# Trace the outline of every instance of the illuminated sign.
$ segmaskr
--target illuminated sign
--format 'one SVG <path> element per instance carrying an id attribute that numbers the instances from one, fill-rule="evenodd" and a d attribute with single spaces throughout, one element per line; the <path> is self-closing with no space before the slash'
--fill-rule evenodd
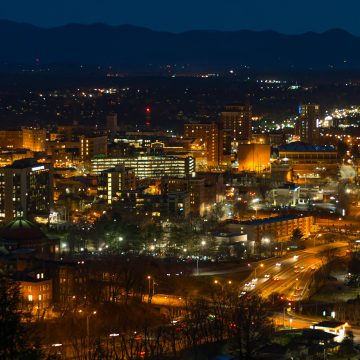
<path id="1" fill-rule="evenodd" d="M 31 171 L 35 171 L 44 170 L 45 168 L 45 166 L 43 165 L 35 167 L 34 166 L 31 170 Z"/>

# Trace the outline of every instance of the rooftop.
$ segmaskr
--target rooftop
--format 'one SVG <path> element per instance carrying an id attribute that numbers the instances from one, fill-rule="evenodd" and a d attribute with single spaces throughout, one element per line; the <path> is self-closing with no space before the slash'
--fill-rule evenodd
<path id="1" fill-rule="evenodd" d="M 260 219 L 250 220 L 244 221 L 240 221 L 237 223 L 244 225 L 261 225 L 266 224 L 279 222 L 284 221 L 292 220 L 297 219 L 305 217 L 303 216 L 291 214 L 287 214 L 285 215 L 284 215 L 272 217 Z"/>
<path id="2" fill-rule="evenodd" d="M 279 152 L 335 152 L 337 151 L 335 147 L 330 145 L 312 145 L 302 142 L 291 142 L 291 143 L 279 146 L 278 148 Z"/>
<path id="3" fill-rule="evenodd" d="M 35 224 L 29 221 L 22 218 L 18 218 L 11 221 L 4 225 L 0 229 L 0 238 L 9 241 L 18 241 L 27 240 L 25 241 L 44 239 L 46 236 L 40 228 Z"/>

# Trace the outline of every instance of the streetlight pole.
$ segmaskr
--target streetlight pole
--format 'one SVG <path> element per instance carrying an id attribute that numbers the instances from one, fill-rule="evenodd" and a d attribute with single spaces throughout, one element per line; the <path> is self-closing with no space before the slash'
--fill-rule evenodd
<path id="1" fill-rule="evenodd" d="M 199 275 L 199 252 L 198 255 L 196 259 L 196 271 L 198 277 Z M 203 241 L 201 241 L 202 250 L 203 248 L 206 244 L 206 243 L 203 239 Z"/>
<path id="2" fill-rule="evenodd" d="M 151 276 L 149 275 L 147 276 L 148 282 L 148 303 L 151 303 Z"/>

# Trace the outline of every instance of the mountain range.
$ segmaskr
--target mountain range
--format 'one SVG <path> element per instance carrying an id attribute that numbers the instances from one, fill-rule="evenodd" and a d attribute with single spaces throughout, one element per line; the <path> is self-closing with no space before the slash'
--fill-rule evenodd
<path id="1" fill-rule="evenodd" d="M 199 30 L 180 33 L 163 32 L 129 25 L 111 26 L 100 23 L 87 25 L 72 24 L 51 28 L 43 28 L 28 24 L 0 20 L 0 31 L 1 41 L 0 64 L 42 65 L 55 64 L 74 64 L 110 66 L 121 68 L 135 68 L 142 69 L 163 67 L 169 64 L 172 70 L 180 72 L 188 68 L 212 70 L 239 69 L 270 70 L 304 70 L 308 69 L 321 70 L 360 70 L 360 38 L 340 29 L 334 29 L 321 33 L 309 32 L 297 35 L 282 34 L 274 31 L 205 31 Z"/>

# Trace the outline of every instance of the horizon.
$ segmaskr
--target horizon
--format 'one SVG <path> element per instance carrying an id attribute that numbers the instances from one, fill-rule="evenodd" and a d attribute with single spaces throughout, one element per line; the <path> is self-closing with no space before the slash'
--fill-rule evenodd
<path id="1" fill-rule="evenodd" d="M 27 23 L 46 28 L 62 26 L 70 23 L 89 24 L 99 22 L 115 26 L 119 24 L 131 24 L 152 29 L 159 31 L 182 32 L 190 30 L 213 29 L 219 31 L 235 31 L 239 29 L 247 29 L 255 31 L 263 31 L 268 29 L 287 34 L 300 34 L 307 31 L 322 32 L 332 28 L 340 28 L 353 34 L 360 35 L 360 30 L 357 15 L 360 10 L 360 3 L 353 0 L 346 0 L 342 7 L 336 0 L 320 0 L 314 3 L 310 0 L 304 0 L 299 4 L 285 0 L 278 0 L 271 2 L 264 0 L 255 0 L 250 3 L 240 3 L 234 0 L 227 0 L 219 5 L 216 1 L 199 0 L 195 3 L 188 0 L 184 0 L 180 3 L 176 2 L 170 4 L 163 0 L 159 0 L 150 3 L 143 0 L 139 0 L 135 3 L 131 2 L 119 2 L 115 0 L 107 0 L 103 3 L 93 0 L 78 0 L 74 2 L 67 0 L 50 3 L 44 0 L 38 0 L 34 3 L 23 0 L 19 0 L 9 3 L 0 4 L 1 16 L 12 21 Z"/>
<path id="2" fill-rule="evenodd" d="M 29 22 L 13 20 L 4 18 L 0 18 L 0 22 L 6 22 L 15 24 L 32 26 L 41 29 L 48 30 L 66 27 L 71 25 L 90 26 L 101 25 L 106 26 L 111 28 L 126 27 L 140 28 L 148 30 L 155 32 L 162 33 L 181 34 L 191 32 L 212 32 L 227 33 L 246 32 L 263 33 L 270 32 L 277 33 L 283 35 L 294 36 L 298 36 L 311 33 L 316 34 L 324 34 L 330 32 L 336 31 L 340 31 L 351 35 L 356 37 L 360 37 L 360 35 L 354 33 L 344 28 L 340 27 L 332 27 L 320 31 L 308 30 L 303 30 L 302 32 L 292 33 L 271 29 L 264 29 L 260 30 L 258 29 L 242 28 L 225 30 L 221 29 L 211 28 L 191 28 L 184 30 L 179 31 L 167 30 L 161 30 L 148 26 L 144 26 L 131 23 L 126 23 L 112 24 L 105 22 L 101 21 L 87 22 L 69 22 L 57 25 L 48 25 L 50 26 L 40 25 Z"/>

